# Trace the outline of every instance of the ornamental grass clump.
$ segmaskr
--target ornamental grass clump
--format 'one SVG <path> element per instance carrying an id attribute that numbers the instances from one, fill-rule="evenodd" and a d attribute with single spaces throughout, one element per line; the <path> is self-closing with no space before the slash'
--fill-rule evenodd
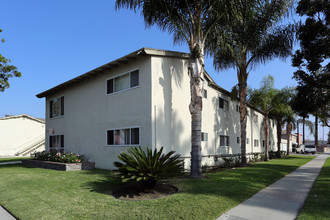
<path id="1" fill-rule="evenodd" d="M 155 187 L 158 179 L 169 177 L 182 174 L 184 166 L 179 154 L 174 155 L 175 151 L 171 151 L 167 154 L 163 154 L 163 147 L 161 147 L 159 151 L 156 149 L 153 151 L 147 147 L 145 151 L 140 147 L 131 147 L 126 152 L 122 152 L 118 157 L 121 162 L 114 162 L 115 167 L 117 167 L 119 173 L 118 176 L 123 182 L 132 181 L 136 181 L 140 183 L 143 189 L 151 189 Z"/>
<path id="2" fill-rule="evenodd" d="M 33 154 L 35 160 L 48 161 L 66 163 L 81 163 L 84 157 L 83 155 L 77 154 L 70 152 L 61 152 L 58 150 L 54 150 L 50 151 L 47 151 L 37 152 Z"/>

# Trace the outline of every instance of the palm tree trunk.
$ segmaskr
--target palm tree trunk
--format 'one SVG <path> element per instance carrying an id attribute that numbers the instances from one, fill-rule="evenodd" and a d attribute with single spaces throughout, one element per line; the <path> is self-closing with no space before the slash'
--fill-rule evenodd
<path id="1" fill-rule="evenodd" d="M 198 178 L 202 177 L 201 160 L 201 135 L 202 113 L 201 115 L 202 109 L 202 97 L 203 83 L 204 61 L 204 51 L 201 51 L 200 43 L 196 43 L 190 46 L 191 55 L 190 59 L 189 68 L 189 73 L 191 78 L 190 82 L 191 90 L 191 102 L 189 108 L 191 115 L 191 127 L 192 131 L 191 142 L 191 169 L 190 176 L 194 178 Z"/>
<path id="2" fill-rule="evenodd" d="M 264 126 L 265 140 L 265 161 L 268 161 L 269 160 L 268 145 L 268 138 L 269 132 L 268 128 L 269 130 L 268 119 L 268 113 L 265 112 Z"/>
<path id="3" fill-rule="evenodd" d="M 277 153 L 277 157 L 280 158 L 281 158 L 281 134 L 282 134 L 281 130 L 282 130 L 281 120 L 278 120 L 277 123 L 277 150 L 278 148 Z"/>
<path id="4" fill-rule="evenodd" d="M 247 113 L 247 107 L 246 103 L 247 89 L 247 76 L 246 69 L 244 68 L 239 69 L 241 70 L 237 70 L 237 75 L 239 83 L 239 91 L 240 111 L 240 118 L 241 138 L 241 164 L 242 166 L 246 166 L 247 162 L 246 153 L 246 141 Z"/>
<path id="5" fill-rule="evenodd" d="M 318 139 L 318 117 L 316 114 L 315 119 L 315 145 L 318 149 L 319 146 Z"/>
<path id="6" fill-rule="evenodd" d="M 289 123 L 287 125 L 287 155 L 289 155 L 290 143 L 291 137 L 292 125 L 293 124 Z"/>
<path id="7" fill-rule="evenodd" d="M 297 119 L 297 146 L 298 148 L 300 144 L 299 139 L 300 139 L 299 136 L 300 138 L 299 133 L 299 123 Z"/>
<path id="8" fill-rule="evenodd" d="M 303 117 L 303 144 L 305 144 L 305 117 Z"/>

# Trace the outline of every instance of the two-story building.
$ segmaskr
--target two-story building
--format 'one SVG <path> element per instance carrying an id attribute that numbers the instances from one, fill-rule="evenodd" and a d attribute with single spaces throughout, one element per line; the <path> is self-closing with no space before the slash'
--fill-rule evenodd
<path id="1" fill-rule="evenodd" d="M 46 149 L 57 149 L 84 154 L 94 162 L 98 168 L 113 169 L 113 162 L 117 159 L 117 155 L 131 146 L 148 146 L 154 148 L 163 146 L 166 151 L 174 150 L 185 158 L 186 169 L 190 164 L 191 138 L 191 118 L 188 106 L 190 102 L 190 78 L 188 74 L 188 60 L 190 54 L 146 48 L 136 51 L 52 88 L 37 95 L 38 98 L 46 97 Z M 239 103 L 230 99 L 230 93 L 214 83 L 209 75 L 205 72 L 204 81 L 202 123 L 202 163 L 210 165 L 215 163 L 214 157 L 224 154 L 240 154 L 240 136 Z M 248 109 L 247 134 L 247 153 L 264 151 L 263 113 L 249 105 Z M 269 148 L 275 150 L 276 126 L 271 119 L 270 128 Z"/>

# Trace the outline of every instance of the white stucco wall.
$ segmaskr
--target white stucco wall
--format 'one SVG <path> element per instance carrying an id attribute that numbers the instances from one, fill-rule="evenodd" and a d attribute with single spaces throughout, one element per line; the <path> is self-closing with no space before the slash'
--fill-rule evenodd
<path id="1" fill-rule="evenodd" d="M 187 60 L 183 60 L 165 57 L 152 57 L 152 142 L 152 146 L 158 148 L 163 146 L 167 152 L 173 150 L 185 157 L 185 164 L 188 169 L 190 165 L 191 139 L 191 118 L 188 106 L 190 102 L 190 79 L 187 73 Z M 203 98 L 202 125 L 202 132 L 208 133 L 208 140 L 201 143 L 202 149 L 202 164 L 214 165 L 214 155 L 227 154 L 241 154 L 240 142 L 240 115 L 236 108 L 239 103 L 233 100 L 224 92 L 209 86 L 205 79 L 204 87 L 207 91 L 207 98 Z M 264 138 L 263 119 L 263 115 L 258 111 L 248 108 L 249 113 L 247 125 L 247 138 L 249 138 L 249 142 L 246 146 L 247 153 L 259 152 L 264 152 L 263 142 Z M 271 145 L 268 146 L 270 150 L 275 149 L 276 131 L 276 127 L 271 119 L 270 131 L 269 132 Z M 229 102 L 229 111 L 219 108 L 219 96 Z M 220 146 L 220 135 L 230 136 L 230 146 Z M 253 122 L 251 113 L 258 115 L 258 122 Z M 259 147 L 253 147 L 254 139 L 259 140 Z M 239 136 L 239 142 L 236 141 Z"/>
<path id="2" fill-rule="evenodd" d="M 140 127 L 140 142 L 141 146 L 151 146 L 151 107 L 151 95 L 150 68 L 151 66 L 149 58 L 141 58 L 118 67 L 99 75 L 98 77 L 87 80 L 75 86 L 56 94 L 55 96 L 47 97 L 47 125 L 46 146 L 49 147 L 49 131 L 53 131 L 53 135 L 64 135 L 64 150 L 84 154 L 90 159 L 95 162 L 97 168 L 114 169 L 113 162 L 117 159 L 117 155 L 128 148 L 124 146 L 107 146 L 106 141 L 106 134 L 107 130 L 123 128 Z M 135 69 L 139 69 L 139 87 L 112 94 L 106 94 L 107 79 Z M 64 96 L 64 116 L 57 118 L 49 118 L 49 100 L 60 96 Z"/>
<path id="3" fill-rule="evenodd" d="M 0 121 L 0 156 L 13 156 L 21 150 L 25 143 L 30 142 L 39 137 L 45 133 L 45 124 L 35 120 L 30 119 L 30 118 L 22 116 L 23 117 L 16 117 L 2 118 Z"/>

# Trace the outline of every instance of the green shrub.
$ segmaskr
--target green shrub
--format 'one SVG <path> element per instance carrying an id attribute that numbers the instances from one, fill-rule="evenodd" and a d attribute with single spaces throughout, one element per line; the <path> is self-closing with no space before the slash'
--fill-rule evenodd
<path id="1" fill-rule="evenodd" d="M 127 152 L 123 152 L 117 157 L 123 162 L 114 162 L 115 167 L 119 170 L 116 170 L 119 172 L 118 177 L 120 177 L 123 182 L 132 181 L 136 181 L 141 183 L 142 188 L 146 189 L 150 189 L 154 187 L 157 183 L 157 179 L 168 177 L 180 174 L 183 172 L 183 161 L 179 159 L 180 155 L 178 154 L 174 155 L 175 151 L 171 151 L 166 154 L 162 154 L 163 148 L 162 146 L 158 152 L 157 149 L 153 151 L 147 147 L 145 152 L 141 147 L 132 147 L 128 149 L 127 148 Z"/>
<path id="2" fill-rule="evenodd" d="M 269 159 L 273 159 L 277 158 L 277 152 L 273 151 L 270 151 L 269 154 Z"/>
<path id="3" fill-rule="evenodd" d="M 84 157 L 84 155 L 77 154 L 70 152 L 61 152 L 58 150 L 54 150 L 52 151 L 47 151 L 37 152 L 33 154 L 33 159 L 37 160 L 48 161 L 66 163 L 81 163 Z"/>
<path id="4" fill-rule="evenodd" d="M 252 157 L 253 162 L 257 162 L 259 159 L 260 153 L 253 153 L 253 159 Z"/>
<path id="5" fill-rule="evenodd" d="M 234 158 L 234 166 L 236 166 L 237 167 L 241 165 L 241 156 L 238 156 Z"/>
<path id="6" fill-rule="evenodd" d="M 234 158 L 232 157 L 225 157 L 221 159 L 225 160 L 224 161 L 224 165 L 223 163 L 224 167 L 228 168 L 233 166 Z"/>

